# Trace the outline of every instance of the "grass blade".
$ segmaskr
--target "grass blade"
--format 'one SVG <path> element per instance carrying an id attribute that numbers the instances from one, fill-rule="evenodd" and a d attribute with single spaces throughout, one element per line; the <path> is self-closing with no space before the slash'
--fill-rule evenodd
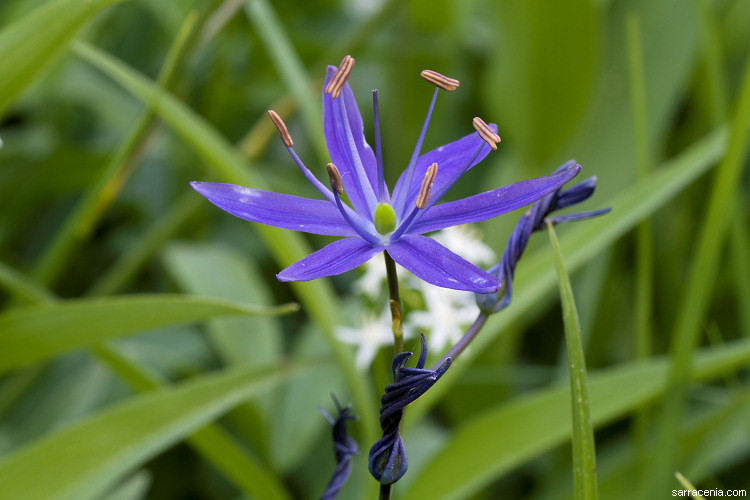
<path id="1" fill-rule="evenodd" d="M 246 12 L 254 28 L 264 45 L 272 62 L 279 72 L 286 85 L 297 102 L 319 159 L 324 162 L 328 161 L 329 155 L 323 134 L 322 123 L 322 115 L 318 103 L 320 99 L 320 94 L 313 92 L 310 80 L 289 38 L 286 34 L 278 18 L 267 0 L 245 0 L 245 7 Z M 324 75 L 323 67 L 321 68 L 321 79 Z"/>
<path id="2" fill-rule="evenodd" d="M 0 115 L 4 114 L 10 104 L 43 73 L 46 68 L 67 51 L 69 45 L 86 22 L 104 7 L 123 0 L 91 0 L 83 2 L 79 0 L 57 0 L 48 3 L 3 29 L 0 33 L 0 106 Z"/>
<path id="3" fill-rule="evenodd" d="M 558 275 L 568 357 L 568 366 L 570 381 L 570 398 L 572 414 L 573 467 L 575 491 L 575 498 L 579 500 L 594 500 L 598 498 L 598 489 L 596 469 L 596 453 L 588 390 L 585 358 L 581 337 L 581 329 L 571 285 L 566 272 L 558 240 L 552 225 L 548 222 L 548 229 Z"/>
<path id="4" fill-rule="evenodd" d="M 0 351 L 3 355 L 0 359 L 0 373 L 46 359 L 77 349 L 93 346 L 106 340 L 169 325 L 197 321 L 219 316 L 246 314 L 280 314 L 295 311 L 297 305 L 289 305 L 272 308 L 253 306 L 218 299 L 168 295 L 149 295 L 98 299 L 72 300 L 52 305 L 38 305 L 14 309 L 0 315 Z"/>
<path id="5" fill-rule="evenodd" d="M 88 238 L 99 220 L 123 187 L 133 168 L 134 155 L 143 144 L 151 128 L 154 115 L 151 104 L 159 99 L 160 92 L 171 85 L 177 68 L 185 56 L 187 44 L 195 30 L 197 14 L 194 13 L 187 18 L 169 50 L 159 78 L 159 85 L 155 88 L 151 98 L 146 101 L 147 106 L 119 148 L 112 156 L 93 185 L 86 191 L 47 246 L 35 270 L 34 277 L 47 286 L 52 286 L 79 243 Z"/>
<path id="6" fill-rule="evenodd" d="M 554 387 L 540 390 L 483 412 L 457 429 L 446 444 L 423 469 L 402 498 L 458 499 L 467 498 L 503 474 L 564 443 L 569 439 L 571 422 L 569 387 L 565 383 Z M 592 424 L 601 426 L 631 413 L 641 406 L 662 397 L 667 388 L 669 360 L 652 358 L 644 362 L 638 361 L 588 374 Z M 708 380 L 746 366 L 750 361 L 750 340 L 744 339 L 718 348 L 705 349 L 698 354 L 692 377 L 696 380 Z"/>
<path id="7" fill-rule="evenodd" d="M 175 387 L 141 394 L 38 441 L 10 456 L 0 463 L 0 483 L 7 498 L 33 498 L 37 500 L 81 500 L 94 498 L 104 492 L 132 470 L 238 404 L 272 388 L 284 379 L 278 372 L 243 369 L 229 371 L 215 375 L 201 376 Z"/>
<path id="8" fill-rule="evenodd" d="M 667 393 L 658 427 L 659 436 L 651 473 L 649 496 L 657 496 L 668 489 L 668 485 L 677 463 L 677 452 L 685 408 L 685 396 L 693 355 L 708 309 L 719 264 L 719 259 L 728 231 L 732 211 L 736 204 L 737 187 L 747 150 L 748 138 L 747 125 L 750 118 L 750 56 L 745 63 L 743 83 L 732 121 L 731 133 L 726 154 L 717 170 L 708 200 L 706 214 L 702 221 L 693 263 L 679 305 L 675 326 L 671 338 L 671 349 L 673 360 L 670 371 L 670 389 Z"/>

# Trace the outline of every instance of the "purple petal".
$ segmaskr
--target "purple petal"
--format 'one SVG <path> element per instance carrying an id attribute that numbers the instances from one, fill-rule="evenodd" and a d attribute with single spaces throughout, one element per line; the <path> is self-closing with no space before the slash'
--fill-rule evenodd
<path id="1" fill-rule="evenodd" d="M 404 213 L 408 214 L 414 206 L 423 179 L 428 167 L 433 163 L 438 163 L 438 171 L 432 189 L 432 193 L 437 193 L 452 181 L 455 176 L 466 166 L 481 145 L 486 144 L 476 132 L 475 132 L 458 140 L 440 147 L 423 155 L 418 159 L 412 182 L 408 189 L 407 199 L 404 208 Z M 471 163 L 467 170 L 482 161 L 492 149 L 488 146 L 481 150 L 479 154 Z M 404 185 L 406 172 L 403 172 L 394 189 L 393 199 L 398 199 L 399 190 L 406 189 Z M 489 125 L 496 132 L 498 127 L 494 124 Z"/>
<path id="2" fill-rule="evenodd" d="M 282 281 L 307 281 L 321 277 L 336 275 L 350 270 L 362 264 L 385 248 L 381 246 L 374 246 L 362 239 L 358 238 L 345 238 L 334 242 L 328 245 L 290 266 L 277 274 L 277 280 Z"/>
<path id="3" fill-rule="evenodd" d="M 331 160 L 340 171 L 345 191 L 353 207 L 359 214 L 372 216 L 377 200 L 376 196 L 377 182 L 377 166 L 374 153 L 365 140 L 361 115 L 349 84 L 345 83 L 339 97 L 334 100 L 330 94 L 323 94 L 323 110 L 324 132 Z M 324 89 L 335 73 L 336 67 L 328 66 Z"/>
<path id="4" fill-rule="evenodd" d="M 406 233 L 420 234 L 456 225 L 485 220 L 510 211 L 529 205 L 560 187 L 578 174 L 581 169 L 580 165 L 576 165 L 557 174 L 523 181 L 459 200 L 434 206 L 418 216 Z"/>
<path id="5" fill-rule="evenodd" d="M 421 279 L 432 284 L 446 288 L 461 290 L 466 290 L 478 293 L 489 293 L 497 291 L 500 286 L 500 281 L 494 276 L 482 270 L 428 237 L 416 235 L 407 235 L 388 245 L 387 250 L 390 256 L 398 263 Z"/>
<path id="6" fill-rule="evenodd" d="M 229 184 L 202 182 L 192 182 L 191 186 L 211 202 L 223 210 L 239 218 L 271 226 L 317 234 L 339 236 L 356 236 L 356 232 L 344 219 L 338 209 L 328 201 L 311 199 L 248 188 Z"/>

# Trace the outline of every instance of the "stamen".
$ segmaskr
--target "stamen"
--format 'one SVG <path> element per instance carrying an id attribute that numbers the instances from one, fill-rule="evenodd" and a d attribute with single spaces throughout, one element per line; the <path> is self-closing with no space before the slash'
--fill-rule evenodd
<path id="1" fill-rule="evenodd" d="M 447 77 L 441 74 L 431 70 L 423 70 L 421 73 L 421 77 L 428 82 L 432 84 L 441 89 L 448 91 L 454 91 L 460 86 L 460 82 L 458 80 Z"/>
<path id="2" fill-rule="evenodd" d="M 289 148 L 293 147 L 293 141 L 289 132 L 284 122 L 278 114 L 273 110 L 268 110 L 268 113 L 272 121 L 278 130 L 285 145 Z"/>
<path id="3" fill-rule="evenodd" d="M 421 187 L 416 202 L 415 207 L 397 228 L 391 236 L 391 241 L 394 241 L 401 237 L 404 233 L 412 224 L 415 218 L 427 205 L 432 187 L 437 173 L 438 167 L 437 163 L 433 163 L 427 170 L 422 182 Z"/>
<path id="4" fill-rule="evenodd" d="M 422 182 L 420 190 L 416 200 L 416 206 L 418 209 L 422 209 L 426 206 L 437 172 L 438 167 L 437 163 L 433 163 L 427 170 Z"/>
<path id="5" fill-rule="evenodd" d="M 336 72 L 325 89 L 325 94 L 332 94 L 332 98 L 335 99 L 339 97 L 341 91 L 353 68 L 355 60 L 350 55 L 346 55 L 343 59 Z"/>
<path id="6" fill-rule="evenodd" d="M 341 176 L 337 167 L 332 163 L 328 163 L 326 168 L 328 173 L 333 193 L 335 203 L 341 214 L 347 223 L 365 240 L 372 244 L 379 244 L 379 238 L 369 233 L 365 227 L 361 222 L 359 216 L 355 213 L 356 220 L 351 217 L 347 212 L 348 207 L 343 204 L 339 196 L 344 192 Z"/>
<path id="7" fill-rule="evenodd" d="M 332 163 L 328 163 L 326 168 L 330 179 L 331 187 L 340 195 L 344 193 L 343 186 L 341 176 L 339 171 L 336 166 Z"/>
<path id="8" fill-rule="evenodd" d="M 475 117 L 472 122 L 474 127 L 477 131 L 482 139 L 494 150 L 497 150 L 497 143 L 501 142 L 501 138 L 479 117 Z"/>
<path id="9" fill-rule="evenodd" d="M 469 169 L 481 152 L 485 145 L 484 143 L 481 143 L 473 155 L 465 164 L 461 169 L 457 171 L 453 177 L 448 182 L 444 183 L 436 193 L 430 193 L 431 195 L 427 201 L 424 209 L 420 210 L 414 209 L 405 222 L 411 225 L 417 222 L 426 211 L 427 210 L 436 204 L 464 173 Z M 404 232 L 409 227 L 404 227 L 403 230 L 399 227 L 398 231 Z"/>

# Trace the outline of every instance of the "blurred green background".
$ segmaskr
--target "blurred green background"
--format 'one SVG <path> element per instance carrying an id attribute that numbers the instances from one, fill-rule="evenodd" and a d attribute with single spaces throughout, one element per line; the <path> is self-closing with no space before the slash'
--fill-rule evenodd
<path id="1" fill-rule="evenodd" d="M 601 498 L 664 498 L 680 487 L 673 475 L 677 469 L 701 488 L 750 488 L 750 387 L 750 227 L 748 223 L 747 128 L 750 111 L 750 79 L 745 77 L 750 49 L 750 2 L 743 0 L 531 0 L 523 2 L 475 0 L 307 2 L 256 0 L 4 0 L 0 5 L 0 456 L 0 499 L 145 499 L 317 498 L 334 468 L 330 428 L 316 406 L 334 411 L 329 392 L 352 403 L 361 420 L 349 426 L 361 449 L 341 498 L 373 498 L 377 486 L 366 471 L 367 450 L 378 436 L 379 393 L 390 378 L 390 348 L 383 348 L 368 371 L 356 369 L 353 348 L 336 339 L 336 326 L 356 327 L 365 299 L 352 290 L 360 271 L 305 284 L 278 283 L 274 273 L 331 240 L 261 227 L 223 214 L 190 189 L 190 180 L 228 182 L 304 196 L 317 195 L 287 155 L 265 111 L 273 107 L 284 117 L 303 161 L 320 177 L 328 158 L 322 133 L 320 91 L 326 67 L 350 53 L 358 62 L 349 80 L 360 105 L 369 142 L 373 144 L 370 89 L 379 89 L 386 180 L 394 183 L 410 156 L 433 90 L 418 75 L 428 68 L 461 80 L 460 90 L 439 96 L 424 152 L 467 134 L 474 115 L 499 125 L 501 148 L 456 184 L 447 197 L 454 199 L 548 172 L 572 157 L 582 164 L 584 177 L 597 176 L 597 192 L 581 209 L 614 208 L 608 216 L 558 229 L 581 320 L 589 378 Z M 474 346 L 408 414 L 404 429 L 411 470 L 393 489 L 393 498 L 573 498 L 565 345 L 549 240 L 542 234 L 534 237 L 518 270 L 513 306 L 491 319 Z M 499 256 L 518 215 L 509 215 L 478 224 L 486 242 Z M 407 310 L 426 306 L 408 286 L 404 293 Z"/>

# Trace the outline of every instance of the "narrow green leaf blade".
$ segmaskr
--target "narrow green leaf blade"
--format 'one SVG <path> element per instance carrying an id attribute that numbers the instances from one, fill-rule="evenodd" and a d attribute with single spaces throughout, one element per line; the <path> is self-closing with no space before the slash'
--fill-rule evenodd
<path id="1" fill-rule="evenodd" d="M 53 62 L 64 53 L 78 32 L 91 17 L 104 7 L 123 0 L 57 0 L 48 3 L 3 29 L 0 33 L 0 107 L 1 116 L 13 100 L 20 94 Z"/>
<path id="2" fill-rule="evenodd" d="M 442 499 L 466 498 L 502 474 L 563 443 L 569 438 L 571 422 L 569 406 L 569 388 L 565 385 L 545 389 L 486 411 L 458 429 L 447 444 L 423 470 L 403 497 Z M 668 361 L 664 359 L 653 359 L 646 362 L 633 362 L 592 374 L 589 378 L 589 389 L 593 424 L 598 427 L 630 413 L 642 405 L 663 395 L 667 386 Z M 750 362 L 750 341 L 744 340 L 705 350 L 697 356 L 693 379 L 708 380 L 722 373 L 729 373 Z"/>
<path id="3" fill-rule="evenodd" d="M 246 314 L 278 314 L 297 310 L 295 305 L 270 308 L 251 306 L 219 299 L 169 295 L 154 295 L 78 300 L 73 300 L 53 305 L 38 305 L 15 309 L 0 315 L 0 353 L 0 373 L 8 370 L 44 360 L 75 349 L 89 347 L 110 339 L 164 326 L 197 321 L 220 316 Z"/>
<path id="4" fill-rule="evenodd" d="M 552 245 L 559 282 L 568 358 L 568 368 L 570 380 L 570 397 L 572 412 L 573 470 L 576 499 L 593 500 L 598 499 L 598 487 L 596 469 L 596 457 L 594 436 L 590 410 L 585 358 L 581 338 L 581 329 L 572 289 L 564 264 L 559 243 L 552 224 L 548 222 L 549 237 Z"/>
<path id="5" fill-rule="evenodd" d="M 102 493 L 135 468 L 233 407 L 246 400 L 272 388 L 282 380 L 282 376 L 268 371 L 244 369 L 228 371 L 217 375 L 201 376 L 174 388 L 164 389 L 139 395 L 34 443 L 0 462 L 0 482 L 4 498 L 33 498 L 37 500 L 82 500 L 92 498 Z"/>

